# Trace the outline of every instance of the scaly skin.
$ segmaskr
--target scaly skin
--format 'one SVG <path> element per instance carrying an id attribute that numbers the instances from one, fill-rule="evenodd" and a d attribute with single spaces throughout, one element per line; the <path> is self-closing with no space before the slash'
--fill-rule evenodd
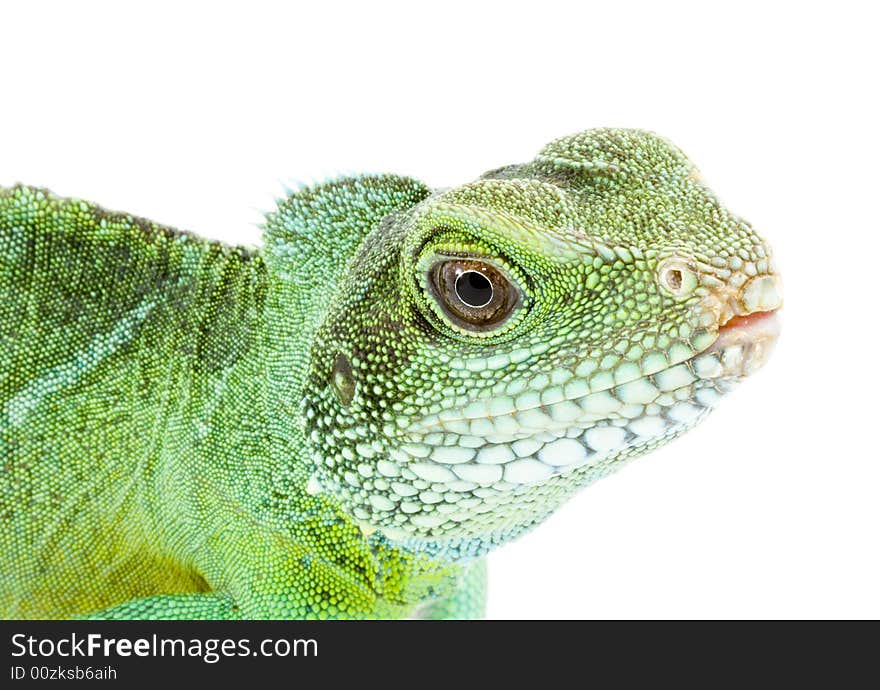
<path id="1" fill-rule="evenodd" d="M 461 188 L 433 191 L 417 181 L 395 176 L 345 178 L 293 193 L 267 217 L 263 249 L 232 248 L 25 186 L 0 190 L 0 544 L 2 552 L 0 611 L 5 617 L 218 618 L 481 616 L 485 608 L 485 553 L 539 523 L 577 490 L 696 424 L 734 384 L 761 364 L 775 336 L 768 313 L 780 306 L 779 285 L 767 246 L 746 223 L 722 207 L 678 149 L 655 135 L 633 130 L 594 130 L 552 142 L 531 163 L 500 168 Z M 460 298 L 434 269 L 447 266 L 453 278 L 472 264 L 490 278 L 501 318 L 473 298 L 463 318 Z"/>

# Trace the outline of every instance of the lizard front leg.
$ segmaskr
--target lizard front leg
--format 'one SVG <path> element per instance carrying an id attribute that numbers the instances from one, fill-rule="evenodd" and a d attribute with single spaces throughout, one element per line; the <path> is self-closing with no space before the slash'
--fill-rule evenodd
<path id="1" fill-rule="evenodd" d="M 237 553 L 235 557 L 218 557 L 217 562 L 246 564 L 239 569 L 206 579 L 214 589 L 210 592 L 152 596 L 133 600 L 90 614 L 88 618 L 107 619 L 315 619 L 404 618 L 411 612 L 412 605 L 388 599 L 378 591 L 370 569 L 350 563 L 336 563 L 299 544 L 280 538 L 260 547 L 257 539 L 252 542 L 253 550 Z"/>

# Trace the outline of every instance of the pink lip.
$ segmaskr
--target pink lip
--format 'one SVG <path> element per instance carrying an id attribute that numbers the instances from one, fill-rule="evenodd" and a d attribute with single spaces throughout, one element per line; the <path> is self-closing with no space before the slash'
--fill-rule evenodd
<path id="1" fill-rule="evenodd" d="M 737 344 L 749 344 L 762 343 L 770 345 L 776 341 L 780 333 L 781 323 L 778 312 L 774 310 L 733 317 L 720 328 L 718 336 L 714 344 L 710 347 L 708 351 L 718 351 Z"/>
<path id="2" fill-rule="evenodd" d="M 779 322 L 778 311 L 769 311 L 757 312 L 750 314 L 733 317 L 722 326 L 719 330 L 719 334 L 723 334 L 727 331 L 736 329 L 755 330 L 764 330 L 768 328 L 779 329 Z"/>

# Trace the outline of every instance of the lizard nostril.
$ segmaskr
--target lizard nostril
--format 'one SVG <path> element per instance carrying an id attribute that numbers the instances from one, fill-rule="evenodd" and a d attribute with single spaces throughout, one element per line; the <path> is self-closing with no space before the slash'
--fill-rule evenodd
<path id="1" fill-rule="evenodd" d="M 691 293 L 697 285 L 697 279 L 694 273 L 683 260 L 676 258 L 672 258 L 661 264 L 658 273 L 658 280 L 662 288 L 675 297 L 683 297 Z"/>
<path id="2" fill-rule="evenodd" d="M 677 291 L 681 288 L 683 279 L 681 271 L 678 269 L 669 269 L 664 277 L 667 284 L 672 290 Z"/>

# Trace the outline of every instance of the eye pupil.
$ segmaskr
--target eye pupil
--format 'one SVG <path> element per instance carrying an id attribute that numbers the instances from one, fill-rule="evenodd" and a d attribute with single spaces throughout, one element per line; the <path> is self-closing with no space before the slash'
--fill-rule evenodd
<path id="1" fill-rule="evenodd" d="M 493 286 L 489 279 L 481 273 L 473 270 L 462 272 L 455 281 L 455 291 L 458 298 L 466 305 L 473 308 L 481 308 L 487 305 L 492 301 L 493 295 Z"/>

